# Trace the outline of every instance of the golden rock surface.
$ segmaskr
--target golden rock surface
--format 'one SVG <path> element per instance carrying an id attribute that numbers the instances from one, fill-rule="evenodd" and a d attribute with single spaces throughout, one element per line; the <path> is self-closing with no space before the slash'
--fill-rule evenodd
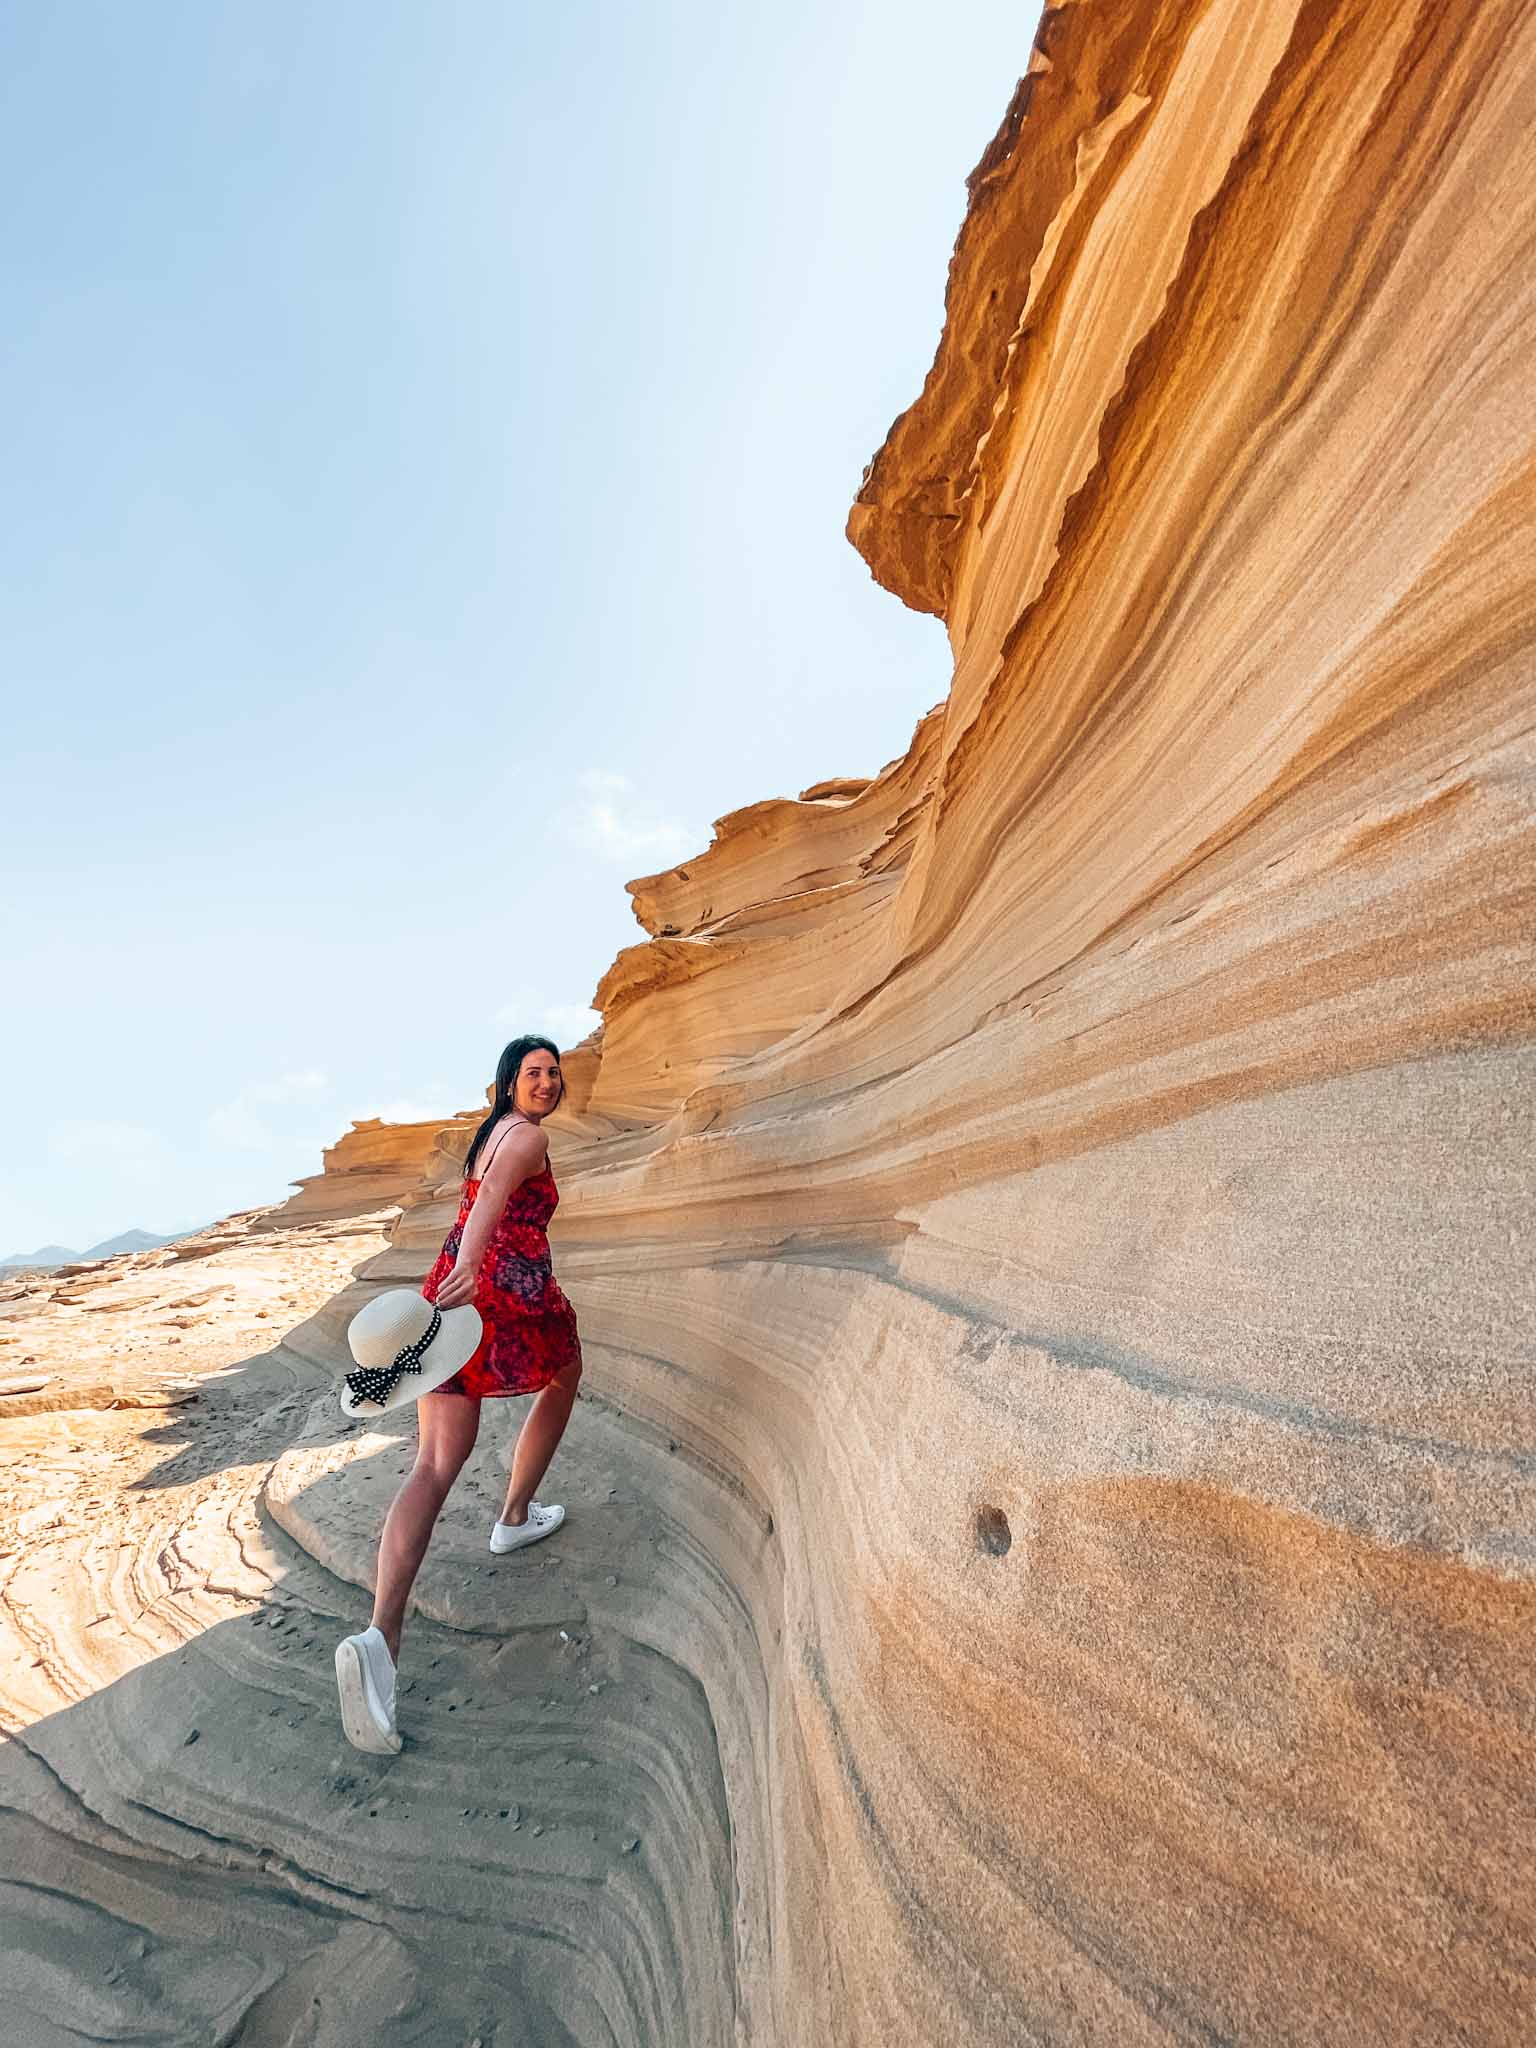
<path id="1" fill-rule="evenodd" d="M 1027 79 L 974 176 L 934 369 L 865 475 L 849 531 L 882 584 L 946 621 L 956 663 L 950 696 L 874 781 L 732 814 L 707 852 L 631 887 L 650 938 L 609 970 L 593 1106 L 640 1126 L 567 1155 L 556 1250 L 600 1387 L 740 1495 L 708 1542 L 754 1617 L 760 1677 L 699 1670 L 722 1734 L 741 1879 L 763 1906 L 762 1993 L 778 2041 L 1521 2043 L 1536 2011 L 1530 1860 L 1536 1841 L 1536 1093 L 1536 347 L 1536 16 L 1514 4 L 1211 4 L 1052 9 Z"/>

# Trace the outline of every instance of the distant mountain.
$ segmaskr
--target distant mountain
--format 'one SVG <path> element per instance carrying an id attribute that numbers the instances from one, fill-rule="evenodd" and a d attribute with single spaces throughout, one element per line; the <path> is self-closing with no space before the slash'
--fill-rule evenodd
<path id="1" fill-rule="evenodd" d="M 48 1266 L 79 1262 L 156 1248 L 193 1234 L 206 1225 L 198 1225 L 170 1235 L 157 1235 L 138 1229 L 132 1229 L 80 1251 L 58 1245 L 47 1245 L 27 1254 L 12 1254 L 0 1259 L 0 1268 Z"/>
<path id="2" fill-rule="evenodd" d="M 142 1251 L 160 1247 L 192 1232 L 185 1231 L 162 1236 L 149 1233 L 140 1229 L 131 1229 L 110 1239 L 99 1242 L 79 1256 L 84 1259 L 104 1258 L 123 1253 Z"/>

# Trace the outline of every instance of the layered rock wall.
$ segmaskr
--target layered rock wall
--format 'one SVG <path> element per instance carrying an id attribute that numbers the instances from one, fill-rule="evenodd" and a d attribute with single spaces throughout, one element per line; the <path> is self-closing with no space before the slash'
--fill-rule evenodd
<path id="1" fill-rule="evenodd" d="M 558 1141 L 557 1264 L 580 1315 L 592 1391 L 663 1457 L 650 1469 L 680 1559 L 670 1601 L 630 1618 L 636 1640 L 691 1670 L 709 1703 L 729 1807 L 736 2032 L 763 2043 L 1517 2043 L 1531 2012 L 1536 1456 L 1531 1443 L 1536 404 L 1536 13 L 1513 0 L 1096 0 L 1047 12 L 1028 74 L 973 178 L 935 367 L 864 477 L 849 529 L 882 584 L 948 625 L 954 684 L 886 769 L 722 818 L 705 853 L 630 886 L 647 938 L 613 964 Z M 405 1214 L 371 1282 L 418 1276 L 452 1204 L 454 1143 Z"/>
<path id="2" fill-rule="evenodd" d="M 1053 9 L 1004 126 L 975 173 L 934 371 L 866 474 L 849 528 L 882 583 L 946 620 L 957 663 L 950 696 L 881 775 L 723 819 L 710 850 L 632 888 L 651 942 L 620 957 L 598 996 L 606 1020 L 591 1102 L 629 1127 L 567 1156 L 558 1248 L 599 1386 L 750 1503 L 762 1540 L 741 1585 L 763 1663 L 763 1714 L 721 1751 L 756 1758 L 738 1809 L 770 1940 L 761 1962 L 776 2041 L 1517 2041 L 1532 1999 L 1529 1896 L 1536 1458 L 1532 1449 L 1533 428 L 1536 18 L 1517 4 L 1171 4 Z"/>

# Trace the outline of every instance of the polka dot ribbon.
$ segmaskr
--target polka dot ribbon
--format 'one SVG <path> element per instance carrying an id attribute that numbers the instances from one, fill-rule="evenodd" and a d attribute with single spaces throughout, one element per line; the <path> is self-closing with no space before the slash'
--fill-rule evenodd
<path id="1" fill-rule="evenodd" d="M 433 1341 L 441 1324 L 441 1314 L 434 1305 L 431 1321 L 421 1337 L 400 1351 L 389 1366 L 381 1368 L 362 1367 L 349 1372 L 345 1375 L 345 1383 L 357 1399 L 374 1401 L 382 1406 L 402 1375 L 407 1372 L 420 1373 L 420 1360 Z"/>

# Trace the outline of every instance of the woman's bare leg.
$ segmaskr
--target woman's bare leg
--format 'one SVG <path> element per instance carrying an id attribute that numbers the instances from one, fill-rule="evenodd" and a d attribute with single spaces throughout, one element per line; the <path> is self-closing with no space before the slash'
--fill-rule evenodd
<path id="1" fill-rule="evenodd" d="M 478 1398 L 432 1392 L 417 1399 L 419 1437 L 415 1466 L 401 1485 L 387 1513 L 380 1538 L 372 1625 L 380 1629 L 397 1664 L 405 1607 L 441 1508 L 477 1438 L 481 1404 Z"/>
<path id="2" fill-rule="evenodd" d="M 579 1360 L 572 1363 L 535 1397 L 517 1438 L 501 1520 L 510 1525 L 520 1525 L 527 1520 L 528 1509 L 563 1434 L 575 1400 L 582 1368 Z"/>

